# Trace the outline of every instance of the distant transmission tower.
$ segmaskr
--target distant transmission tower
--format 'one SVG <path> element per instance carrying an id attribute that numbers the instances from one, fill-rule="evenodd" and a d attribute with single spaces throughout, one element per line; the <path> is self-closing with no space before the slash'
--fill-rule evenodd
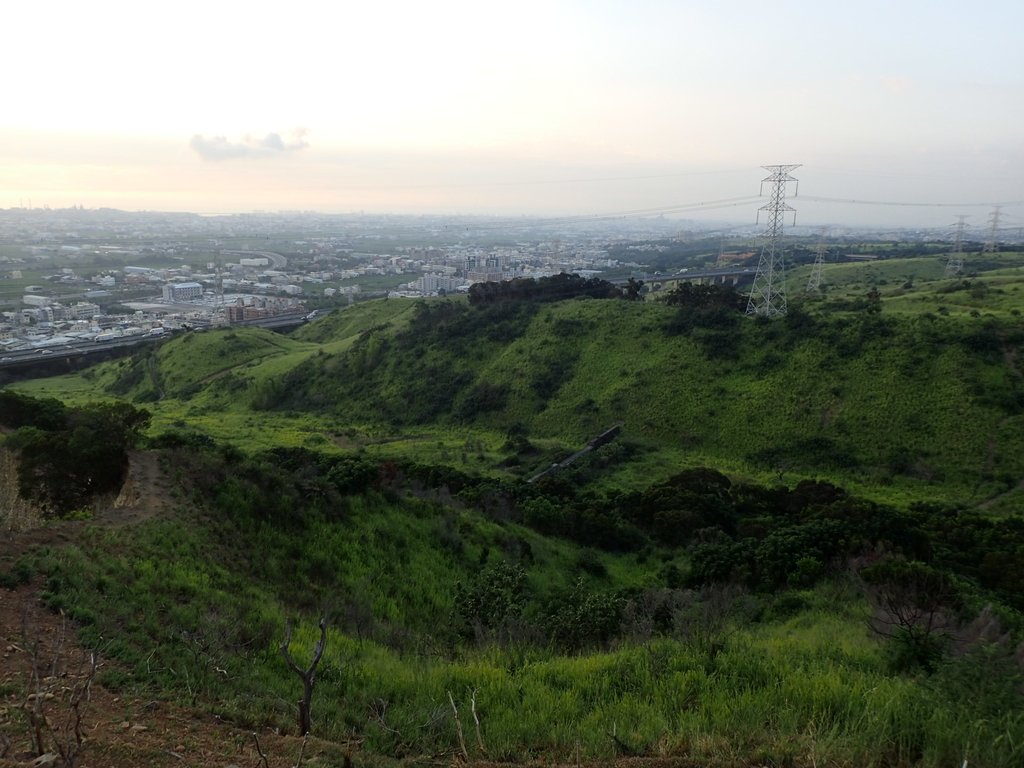
<path id="1" fill-rule="evenodd" d="M 784 202 L 788 182 L 797 180 L 788 174 L 801 164 L 783 165 L 767 165 L 762 167 L 770 172 L 770 176 L 762 180 L 762 193 L 765 183 L 771 182 L 771 201 L 758 210 L 767 212 L 767 228 L 764 234 L 766 241 L 762 249 L 754 282 L 745 314 L 772 317 L 786 315 L 787 305 L 784 282 L 784 265 L 781 238 L 785 213 L 796 210 Z"/>
<path id="2" fill-rule="evenodd" d="M 957 223 L 951 226 L 956 227 L 954 249 L 947 261 L 945 271 L 945 276 L 949 277 L 959 275 L 963 270 L 964 255 L 962 250 L 963 238 L 963 233 L 965 226 L 966 215 L 959 215 Z"/>
<path id="3" fill-rule="evenodd" d="M 816 292 L 820 289 L 824 256 L 826 247 L 825 238 L 828 230 L 824 230 L 821 235 L 821 240 L 817 246 L 815 259 L 807 285 L 806 289 L 807 293 L 812 293 Z"/>
<path id="4" fill-rule="evenodd" d="M 999 226 L 1001 215 L 1001 206 L 995 206 L 994 211 L 990 214 L 988 222 L 990 226 L 989 231 L 989 236 L 984 245 L 983 250 L 984 253 L 994 253 L 997 247 Z"/>

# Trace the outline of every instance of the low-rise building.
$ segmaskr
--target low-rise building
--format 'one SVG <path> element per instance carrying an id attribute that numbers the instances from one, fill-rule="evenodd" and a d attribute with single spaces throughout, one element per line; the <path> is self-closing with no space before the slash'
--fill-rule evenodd
<path id="1" fill-rule="evenodd" d="M 87 302 L 76 302 L 75 304 L 67 308 L 65 315 L 68 319 L 78 320 L 91 318 L 101 313 L 99 305 Z"/>
<path id="2" fill-rule="evenodd" d="M 167 301 L 188 301 L 197 299 L 202 297 L 203 291 L 202 284 L 195 282 L 183 282 L 181 283 L 168 283 L 163 288 L 163 298 Z"/>

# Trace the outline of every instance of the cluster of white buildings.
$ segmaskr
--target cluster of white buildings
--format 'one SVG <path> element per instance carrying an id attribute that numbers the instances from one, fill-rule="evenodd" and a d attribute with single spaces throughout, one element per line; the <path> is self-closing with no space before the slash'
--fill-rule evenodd
<path id="1" fill-rule="evenodd" d="M 400 287 L 399 295 L 436 295 L 468 290 L 471 285 L 481 282 L 497 282 L 519 278 L 538 278 L 568 272 L 590 277 L 617 265 L 603 250 L 582 254 L 577 249 L 561 250 L 559 244 L 550 244 L 546 246 L 526 245 L 519 247 L 488 250 L 456 246 L 437 249 L 426 255 L 423 260 L 412 259 L 412 269 L 424 272 L 419 278 Z"/>
<path id="2" fill-rule="evenodd" d="M 218 325 L 234 321 L 265 318 L 302 309 L 296 297 L 303 289 L 281 273 L 261 274 L 262 282 L 223 277 L 219 274 L 195 275 L 186 267 L 170 270 L 127 266 L 110 274 L 102 274 L 85 281 L 68 268 L 51 277 L 49 291 L 46 284 L 26 288 L 19 307 L 0 313 L 0 351 L 17 351 L 143 334 L 154 335 L 179 328 Z M 58 295 L 68 292 L 72 284 L 77 288 L 87 288 L 76 296 L 103 295 L 109 302 L 112 292 L 88 290 L 89 283 L 97 283 L 97 277 L 105 280 L 99 287 L 122 285 L 130 291 L 147 290 L 151 298 L 136 300 L 127 297 L 120 302 L 131 313 L 108 315 L 98 303 Z M 267 259 L 256 258 L 246 269 L 253 270 L 267 266 Z M 253 295 L 252 289 L 264 293 L 270 295 Z"/>
<path id="3" fill-rule="evenodd" d="M 78 302 L 68 305 L 52 301 L 41 306 L 36 301 L 30 306 L 14 311 L 0 313 L 0 352 L 29 350 L 103 340 L 125 336 L 163 333 L 166 328 L 180 327 L 180 322 L 141 312 L 132 314 L 110 315 L 103 314 L 99 306 L 88 302 Z"/>
<path id="4" fill-rule="evenodd" d="M 416 292 L 422 295 L 433 295 L 454 293 L 469 286 L 465 279 L 456 276 L 434 273 L 429 273 L 420 277 L 410 285 Z"/>

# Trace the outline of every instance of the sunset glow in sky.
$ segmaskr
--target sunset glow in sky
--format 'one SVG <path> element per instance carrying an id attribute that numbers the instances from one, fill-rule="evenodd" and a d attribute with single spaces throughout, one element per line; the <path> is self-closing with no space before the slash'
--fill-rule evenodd
<path id="1" fill-rule="evenodd" d="M 985 0 L 968 5 L 912 0 L 729 2 L 564 0 L 294 3 L 94 0 L 89 1 L 5 4 L 3 109 L 0 113 L 0 208 L 35 205 L 213 212 L 290 209 L 436 213 L 577 214 L 660 207 L 757 193 L 764 163 L 800 163 L 801 194 L 874 200 L 957 202 L 1024 201 L 1024 2 Z M 800 214 L 832 223 L 945 223 L 961 212 L 983 221 L 988 210 L 806 205 Z M 1024 221 L 1024 207 L 1006 211 Z"/>

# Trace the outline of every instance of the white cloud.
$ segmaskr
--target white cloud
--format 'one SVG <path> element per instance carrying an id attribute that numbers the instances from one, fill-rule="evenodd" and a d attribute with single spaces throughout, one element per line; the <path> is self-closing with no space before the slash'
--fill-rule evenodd
<path id="1" fill-rule="evenodd" d="M 195 134 L 189 142 L 190 147 L 206 161 L 214 162 L 242 158 L 262 158 L 277 154 L 302 150 L 309 146 L 305 139 L 306 131 L 302 129 L 293 132 L 291 141 L 285 142 L 279 133 L 271 132 L 260 138 L 245 135 L 240 141 L 231 141 L 224 136 L 215 136 L 207 137 L 200 134 Z"/>

